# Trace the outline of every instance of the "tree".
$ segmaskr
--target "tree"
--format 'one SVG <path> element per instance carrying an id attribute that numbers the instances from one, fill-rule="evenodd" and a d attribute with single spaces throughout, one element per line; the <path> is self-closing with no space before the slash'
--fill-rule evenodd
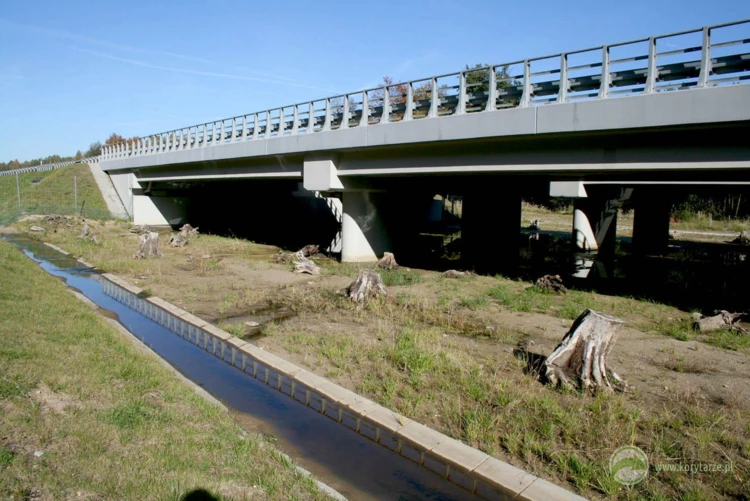
<path id="1" fill-rule="evenodd" d="M 90 144 L 89 148 L 86 152 L 84 156 L 88 158 L 93 157 L 100 155 L 100 151 L 102 147 L 102 144 L 98 141 L 95 142 Z"/>
<path id="2" fill-rule="evenodd" d="M 81 151 L 79 150 L 78 149 L 75 155 L 75 160 L 81 160 L 83 157 L 83 155 Z"/>

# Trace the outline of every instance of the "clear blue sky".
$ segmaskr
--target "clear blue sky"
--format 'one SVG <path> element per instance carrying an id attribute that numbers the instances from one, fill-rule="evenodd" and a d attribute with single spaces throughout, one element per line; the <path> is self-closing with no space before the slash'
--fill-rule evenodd
<path id="1" fill-rule="evenodd" d="M 115 132 L 125 136 L 142 135 L 377 85 L 385 74 L 401 80 L 454 71 L 469 63 L 500 63 L 750 17 L 750 0 L 652 0 L 606 1 L 410 0 L 375 2 L 360 0 L 301 0 L 169 1 L 3 0 L 0 15 L 0 160 L 26 159 L 54 154 L 71 154 Z"/>

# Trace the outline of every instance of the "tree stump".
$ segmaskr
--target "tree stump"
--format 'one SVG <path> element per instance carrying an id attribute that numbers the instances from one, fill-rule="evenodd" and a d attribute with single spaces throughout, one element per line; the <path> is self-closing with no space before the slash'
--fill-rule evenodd
<path id="1" fill-rule="evenodd" d="M 161 254 L 158 248 L 158 244 L 159 234 L 155 232 L 149 232 L 141 234 L 138 250 L 134 256 L 134 258 L 143 259 L 154 256 L 159 257 Z"/>
<path id="2" fill-rule="evenodd" d="M 198 228 L 194 228 L 189 224 L 185 224 L 180 228 L 179 232 L 179 236 L 187 242 L 190 239 L 199 236 Z"/>
<path id="3" fill-rule="evenodd" d="M 129 231 L 130 233 L 141 234 L 139 235 L 145 234 L 151 232 L 153 232 L 153 229 L 147 225 L 140 225 L 132 227 Z"/>
<path id="4" fill-rule="evenodd" d="M 88 224 L 84 224 L 80 234 L 79 233 L 78 239 L 89 240 L 93 242 L 98 244 L 97 236 L 93 232 Z"/>
<path id="5" fill-rule="evenodd" d="M 394 254 L 389 252 L 385 252 L 383 256 L 377 263 L 378 267 L 386 270 L 390 270 L 398 268 L 399 266 L 396 261 Z"/>
<path id="6" fill-rule="evenodd" d="M 559 275 L 545 275 L 537 279 L 534 285 L 536 288 L 544 292 L 562 294 L 566 293 L 567 289 L 564 285 L 562 279 Z"/>
<path id="7" fill-rule="evenodd" d="M 356 303 L 360 304 L 364 303 L 370 299 L 382 295 L 387 295 L 387 288 L 382 282 L 379 273 L 369 270 L 361 270 L 356 280 L 342 291 L 346 296 Z"/>
<path id="8" fill-rule="evenodd" d="M 750 236 L 749 238 L 747 232 L 743 231 L 730 243 L 741 245 L 746 245 L 744 246 L 750 245 Z"/>
<path id="9" fill-rule="evenodd" d="M 581 389 L 592 391 L 600 389 L 612 391 L 613 387 L 610 378 L 621 390 L 624 383 L 616 373 L 607 369 L 606 359 L 615 343 L 617 335 L 624 325 L 622 320 L 587 309 L 576 320 L 561 342 L 544 363 L 547 379 L 551 384 L 566 387 L 575 387 L 574 380 L 578 381 Z"/>
<path id="10" fill-rule="evenodd" d="M 303 251 L 300 250 L 295 254 L 293 263 L 295 267 L 294 272 L 297 273 L 305 273 L 313 275 L 317 275 L 320 274 L 320 269 L 313 261 L 309 259 L 304 256 Z"/>
<path id="11" fill-rule="evenodd" d="M 737 325 L 738 322 L 744 319 L 748 314 L 747 312 L 733 313 L 724 310 L 715 312 L 714 316 L 705 317 L 699 313 L 696 313 L 693 318 L 693 329 L 704 333 L 726 328 L 743 332 L 747 332 L 747 330 Z"/>
<path id="12" fill-rule="evenodd" d="M 168 244 L 173 247 L 183 247 L 188 243 L 188 239 L 183 236 L 182 233 L 180 233 L 175 235 L 171 235 Z"/>
<path id="13" fill-rule="evenodd" d="M 304 257 L 307 257 L 315 255 L 319 253 L 319 246 L 317 245 L 307 245 L 297 252 L 301 252 Z"/>

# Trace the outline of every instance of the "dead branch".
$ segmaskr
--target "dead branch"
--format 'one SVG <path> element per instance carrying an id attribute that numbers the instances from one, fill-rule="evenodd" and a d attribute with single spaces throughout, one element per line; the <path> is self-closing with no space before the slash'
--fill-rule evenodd
<path id="1" fill-rule="evenodd" d="M 750 316 L 747 312 L 729 312 L 725 310 L 715 311 L 713 316 L 705 317 L 699 313 L 694 314 L 693 319 L 693 329 L 704 333 L 718 330 L 724 328 L 741 332 L 748 332 L 748 329 L 742 327 L 736 324 Z"/>
<path id="2" fill-rule="evenodd" d="M 135 253 L 134 258 L 139 259 L 145 259 L 153 256 L 160 257 L 161 254 L 158 248 L 158 244 L 159 234 L 155 232 L 150 232 L 141 234 L 140 238 L 138 251 Z"/>
<path id="3" fill-rule="evenodd" d="M 388 294 L 387 288 L 383 283 L 379 274 L 371 270 L 361 270 L 357 279 L 341 291 L 344 294 L 356 303 L 362 304 L 374 297 Z"/>
<path id="4" fill-rule="evenodd" d="M 399 266 L 396 261 L 394 254 L 389 252 L 385 252 L 383 256 L 377 263 L 378 267 L 386 270 L 390 270 L 398 268 Z"/>
<path id="5" fill-rule="evenodd" d="M 140 234 L 140 235 L 148 233 L 153 232 L 153 230 L 150 226 L 146 225 L 140 225 L 132 227 L 129 231 L 131 233 Z"/>
<path id="6" fill-rule="evenodd" d="M 468 271 L 463 271 L 455 270 L 451 269 L 441 273 L 441 276 L 445 278 L 459 278 L 472 276 L 474 275 L 472 272 Z"/>
<path id="7" fill-rule="evenodd" d="M 617 335 L 624 325 L 625 321 L 587 309 L 576 320 L 561 342 L 544 363 L 546 379 L 552 384 L 567 387 L 574 387 L 577 380 L 581 389 L 592 391 L 602 389 L 610 391 L 614 388 L 624 389 L 625 384 L 617 374 L 607 368 L 607 357 L 615 343 Z"/>

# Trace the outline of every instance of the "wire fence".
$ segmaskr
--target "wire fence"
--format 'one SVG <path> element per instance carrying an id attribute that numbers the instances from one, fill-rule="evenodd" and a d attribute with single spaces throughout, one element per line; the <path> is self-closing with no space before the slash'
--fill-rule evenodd
<path id="1" fill-rule="evenodd" d="M 108 219 L 112 218 L 92 177 L 88 171 L 88 165 L 72 167 L 66 171 L 40 171 L 20 173 L 10 176 L 0 177 L 0 226 L 5 226 L 25 215 L 59 215 L 78 216 L 95 219 Z"/>

